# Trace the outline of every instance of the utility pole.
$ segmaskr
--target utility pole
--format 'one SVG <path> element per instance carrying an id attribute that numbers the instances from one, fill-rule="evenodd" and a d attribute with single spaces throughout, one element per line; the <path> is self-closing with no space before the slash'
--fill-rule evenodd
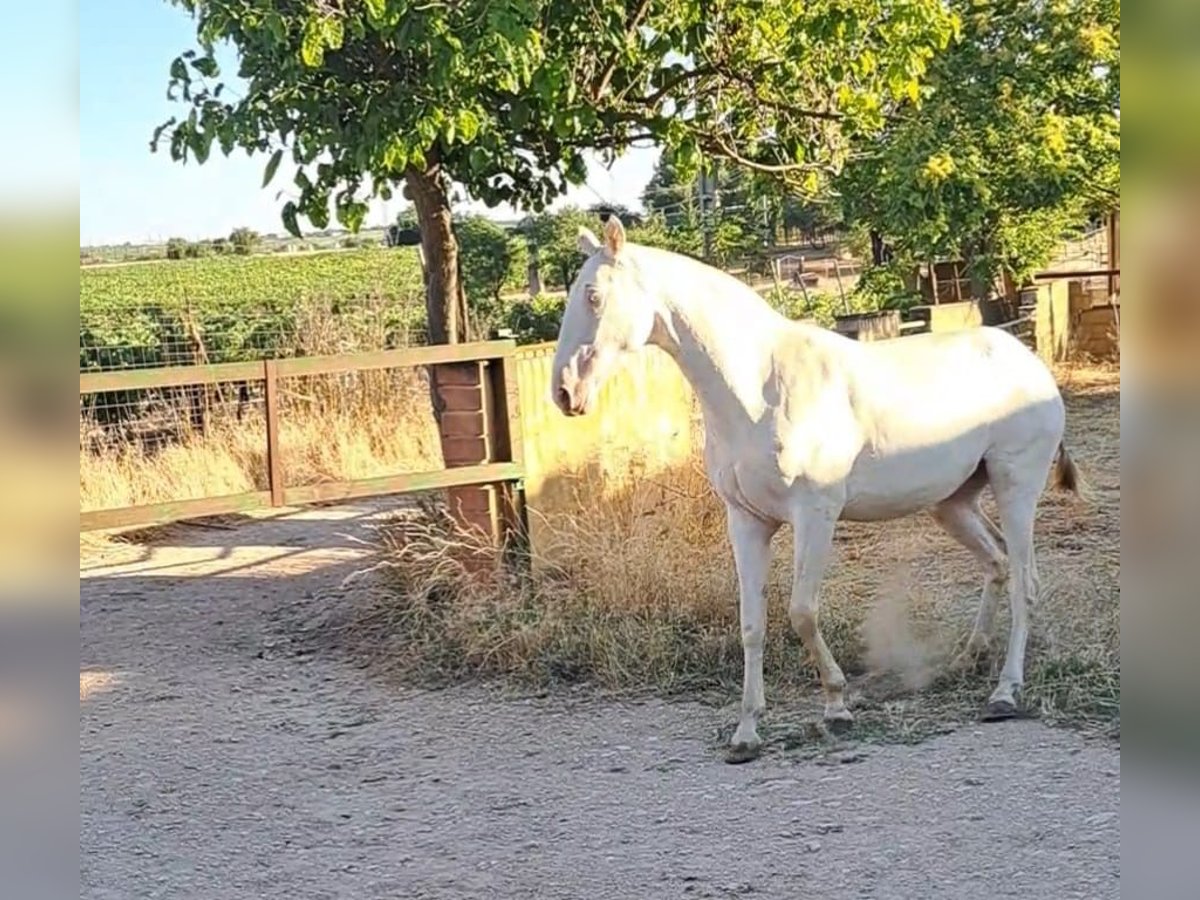
<path id="1" fill-rule="evenodd" d="M 702 165 L 698 182 L 704 255 L 706 261 L 711 261 L 713 254 L 714 220 L 719 202 L 719 194 L 717 164 L 715 159 L 710 166 Z"/>

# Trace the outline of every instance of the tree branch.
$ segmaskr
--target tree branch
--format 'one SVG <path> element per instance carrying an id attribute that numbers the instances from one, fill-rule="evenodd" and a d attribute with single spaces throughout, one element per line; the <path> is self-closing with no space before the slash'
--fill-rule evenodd
<path id="1" fill-rule="evenodd" d="M 643 97 L 629 101 L 642 106 L 654 107 L 665 97 L 686 81 L 717 73 L 714 67 L 705 65 L 682 71 L 680 74 L 670 79 L 655 91 Z"/>
<path id="2" fill-rule="evenodd" d="M 599 82 L 593 91 L 592 96 L 594 101 L 599 102 L 608 86 L 620 62 L 620 54 L 616 54 L 603 73 Z M 651 4 L 651 0 L 643 0 L 642 4 L 627 23 L 626 34 L 627 41 L 645 16 Z"/>
<path id="3" fill-rule="evenodd" d="M 699 142 L 702 149 L 715 155 L 722 156 L 748 169 L 774 175 L 784 175 L 807 171 L 827 171 L 828 167 L 814 165 L 803 163 L 788 163 L 776 164 L 759 162 L 744 156 L 731 144 L 716 134 L 709 134 L 700 136 Z"/>
<path id="4" fill-rule="evenodd" d="M 756 83 L 750 76 L 734 72 L 724 65 L 713 62 L 712 67 L 715 72 L 731 82 L 740 85 L 747 90 L 755 103 L 775 110 L 779 112 L 784 112 L 804 118 L 810 118 L 831 121 L 841 121 L 845 118 L 843 114 L 827 110 L 820 110 L 797 106 L 759 97 L 756 92 Z"/>

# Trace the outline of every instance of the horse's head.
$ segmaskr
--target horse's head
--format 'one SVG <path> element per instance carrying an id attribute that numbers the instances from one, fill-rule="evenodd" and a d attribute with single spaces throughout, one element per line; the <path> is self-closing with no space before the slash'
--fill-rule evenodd
<path id="1" fill-rule="evenodd" d="M 636 264 L 629 258 L 624 227 L 616 215 L 609 215 L 603 230 L 603 243 L 588 229 L 580 228 L 579 246 L 588 257 L 570 287 L 559 333 L 552 371 L 551 390 L 554 401 L 565 415 L 580 415 L 590 412 L 603 381 L 608 377 L 621 354 L 641 349 L 650 339 L 655 323 L 654 305 L 650 301 Z"/>

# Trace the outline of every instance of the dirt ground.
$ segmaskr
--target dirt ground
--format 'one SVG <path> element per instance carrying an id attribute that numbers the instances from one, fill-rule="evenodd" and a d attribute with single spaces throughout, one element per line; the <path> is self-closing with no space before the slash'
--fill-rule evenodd
<path id="1" fill-rule="evenodd" d="M 334 659 L 296 654 L 279 634 L 279 612 L 331 589 L 361 564 L 367 550 L 359 541 L 386 504 L 378 501 L 246 521 L 230 528 L 174 526 L 143 545 L 117 545 L 80 561 L 80 895 L 89 898 L 627 898 L 659 897 L 1102 898 L 1120 895 L 1120 758 L 1117 746 L 1029 721 L 971 726 L 915 746 L 862 746 L 816 760 L 782 752 L 741 767 L 724 764 L 717 735 L 733 711 L 685 703 L 608 703 L 580 698 L 505 699 L 484 688 L 399 692 Z"/>

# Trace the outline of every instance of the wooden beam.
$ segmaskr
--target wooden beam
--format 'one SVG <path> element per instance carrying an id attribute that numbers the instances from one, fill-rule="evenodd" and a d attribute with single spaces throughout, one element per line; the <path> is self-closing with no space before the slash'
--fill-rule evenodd
<path id="1" fill-rule="evenodd" d="M 491 463 L 475 466 L 467 466 L 435 471 L 375 477 L 350 481 L 332 482 L 286 488 L 284 492 L 285 505 L 289 506 L 391 494 L 411 493 L 455 487 L 482 485 L 518 480 L 523 477 L 521 467 L 511 463 Z"/>
<path id="2" fill-rule="evenodd" d="M 1053 270 L 1037 273 L 1031 276 L 1035 280 L 1047 280 L 1081 278 L 1102 277 L 1120 277 L 1120 268 L 1105 268 L 1103 269 L 1071 270 Z"/>
<path id="3" fill-rule="evenodd" d="M 278 376 L 327 374 L 371 369 L 411 367 L 507 357 L 516 353 L 516 343 L 510 339 L 358 353 L 275 359 Z M 113 390 L 131 390 L 237 381 L 257 381 L 263 378 L 263 361 L 250 361 L 194 366 L 176 366 L 87 373 L 80 373 L 80 394 L 87 394 Z"/>
<path id="4" fill-rule="evenodd" d="M 161 387 L 212 384 L 233 381 L 250 381 L 261 380 L 263 373 L 262 361 L 218 364 L 175 366 L 102 372 L 80 373 L 80 394 L 91 394 L 104 391 L 149 389 Z"/>
<path id="5" fill-rule="evenodd" d="M 225 496 L 174 501 L 118 508 L 81 511 L 80 516 L 80 532 L 106 529 L 155 525 L 205 516 L 243 512 L 270 506 L 271 498 L 269 491 L 258 491 Z"/>
<path id="6" fill-rule="evenodd" d="M 321 356 L 288 358 L 277 360 L 279 377 L 341 373 L 366 370 L 410 367 L 474 361 L 507 357 L 515 354 L 516 344 L 512 339 L 456 344 Z"/>

